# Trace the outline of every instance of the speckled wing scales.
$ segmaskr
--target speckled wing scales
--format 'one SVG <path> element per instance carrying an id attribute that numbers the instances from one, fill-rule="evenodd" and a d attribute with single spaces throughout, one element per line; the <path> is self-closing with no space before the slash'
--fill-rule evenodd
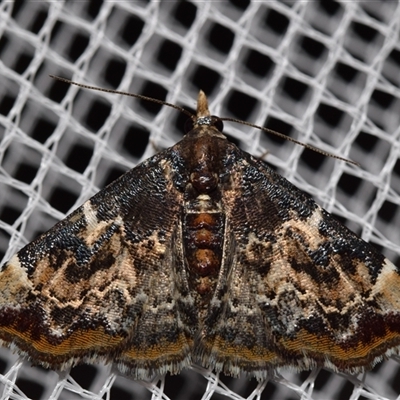
<path id="1" fill-rule="evenodd" d="M 104 361 L 113 363 L 123 372 L 137 379 L 145 379 L 164 372 L 178 373 L 193 362 L 216 371 L 236 376 L 243 371 L 262 379 L 277 366 L 289 366 L 301 370 L 324 366 L 339 371 L 358 372 L 371 367 L 382 358 L 400 351 L 400 271 L 372 247 L 339 223 L 305 194 L 258 160 L 229 143 L 221 132 L 222 122 L 210 115 L 204 93 L 200 92 L 192 130 L 177 144 L 136 167 L 95 196 L 49 231 L 25 247 L 0 269 L 0 344 L 14 345 L 33 362 L 49 368 L 65 369 L 80 362 Z"/>
<path id="2" fill-rule="evenodd" d="M 358 372 L 371 367 L 384 357 L 399 351 L 400 339 L 400 272 L 391 262 L 333 218 L 307 195 L 259 161 L 238 150 L 237 161 L 231 173 L 237 193 L 225 193 L 224 201 L 231 233 L 234 237 L 236 252 L 227 287 L 219 312 L 218 322 L 206 326 L 203 331 L 204 351 L 219 370 L 235 376 L 241 371 L 249 372 L 260 378 L 264 378 L 268 370 L 278 366 L 291 366 L 298 370 L 308 369 L 314 366 L 325 366 L 339 371 Z"/>
<path id="3" fill-rule="evenodd" d="M 242 371 L 259 378 L 265 378 L 274 365 L 279 365 L 280 356 L 275 346 L 270 328 L 265 322 L 265 316 L 263 310 L 258 306 L 256 289 L 262 290 L 261 285 L 256 283 L 256 276 L 257 270 L 251 270 L 245 263 L 238 249 L 238 244 L 232 234 L 225 256 L 234 255 L 225 260 L 219 278 L 217 289 L 209 306 L 208 313 L 194 347 L 194 359 L 203 366 L 209 367 L 218 372 L 223 372 L 228 375 L 239 376 Z"/>
<path id="4" fill-rule="evenodd" d="M 47 367 L 64 369 L 77 363 L 98 360 L 112 361 L 123 371 L 137 378 L 144 378 L 167 371 L 176 372 L 189 364 L 190 339 L 185 332 L 176 303 L 176 291 L 173 264 L 174 253 L 172 238 L 178 228 L 176 216 L 179 212 L 179 197 L 166 178 L 162 160 L 163 154 L 159 154 L 124 175 L 84 204 L 67 218 L 24 248 L 2 267 L 0 274 L 0 336 L 2 344 L 15 345 L 32 361 Z"/>

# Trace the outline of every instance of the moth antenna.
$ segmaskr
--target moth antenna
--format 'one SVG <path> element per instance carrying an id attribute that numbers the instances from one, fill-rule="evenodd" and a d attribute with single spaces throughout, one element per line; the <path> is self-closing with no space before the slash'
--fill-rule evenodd
<path id="1" fill-rule="evenodd" d="M 187 110 L 180 106 L 157 99 L 141 95 L 112 89 L 108 89 L 76 82 L 65 78 L 53 75 L 49 75 L 50 77 L 59 81 L 80 87 L 85 89 L 101 91 L 102 92 L 123 95 L 144 100 L 158 104 L 167 106 L 177 110 L 183 113 L 193 120 L 197 117 Z M 219 120 L 224 121 L 237 123 L 255 128 L 302 146 L 315 152 L 323 155 L 329 157 L 343 161 L 356 166 L 360 166 L 360 164 L 351 160 L 347 159 L 325 151 L 311 145 L 303 143 L 276 131 L 260 126 L 242 120 L 224 117 L 223 118 L 219 117 Z"/>
<path id="2" fill-rule="evenodd" d="M 157 99 L 138 94 L 131 93 L 112 89 L 108 89 L 90 85 L 80 83 L 61 77 L 53 75 L 49 75 L 50 77 L 59 81 L 80 87 L 86 89 L 100 91 L 102 92 L 116 94 L 133 97 L 155 103 L 160 105 L 164 105 L 175 109 L 183 113 L 193 119 L 195 118 L 195 115 L 191 113 L 187 110 L 180 106 Z"/>
<path id="3" fill-rule="evenodd" d="M 242 120 L 231 118 L 225 118 L 218 118 L 223 121 L 233 122 L 252 127 L 258 129 L 286 140 L 302 146 L 317 153 L 321 154 L 325 156 L 340 160 L 356 166 L 360 166 L 360 164 L 356 162 L 349 159 L 338 156 L 334 154 L 330 153 L 308 144 L 299 141 L 274 130 L 253 124 Z"/>

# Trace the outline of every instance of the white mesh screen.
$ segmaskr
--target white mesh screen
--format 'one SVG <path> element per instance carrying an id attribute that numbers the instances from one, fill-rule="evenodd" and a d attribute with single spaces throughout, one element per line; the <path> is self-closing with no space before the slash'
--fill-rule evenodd
<path id="1" fill-rule="evenodd" d="M 6 260 L 15 252 L 121 174 L 158 150 L 170 146 L 181 138 L 185 118 L 174 110 L 118 96 L 78 89 L 50 79 L 49 74 L 60 75 L 80 82 L 143 94 L 193 108 L 200 87 L 209 95 L 211 112 L 216 115 L 236 117 L 271 128 L 330 152 L 360 162 L 359 168 L 318 154 L 244 126 L 226 124 L 225 131 L 231 140 L 255 156 L 263 156 L 268 149 L 267 161 L 296 185 L 314 196 L 318 202 L 366 240 L 374 244 L 395 263 L 400 263 L 400 164 L 398 160 L 400 141 L 400 47 L 399 43 L 400 7 L 397 1 L 354 2 L 344 1 L 160 1 L 38 1 L 0 2 L 0 258 Z M 394 359 L 383 362 L 365 376 L 353 377 L 334 374 L 324 370 L 295 374 L 282 369 L 269 381 L 258 385 L 254 380 L 220 377 L 196 367 L 181 374 L 150 383 L 137 382 L 110 372 L 107 366 L 81 366 L 73 369 L 69 375 L 30 366 L 6 349 L 0 349 L 0 392 L 3 399 L 151 399 L 223 398 L 242 399 L 370 399 L 395 398 L 400 392 L 400 368 Z"/>

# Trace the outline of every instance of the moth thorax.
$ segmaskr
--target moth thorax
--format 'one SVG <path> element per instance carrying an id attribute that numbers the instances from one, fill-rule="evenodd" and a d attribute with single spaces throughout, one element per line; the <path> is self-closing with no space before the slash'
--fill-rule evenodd
<path id="1" fill-rule="evenodd" d="M 218 171 L 220 166 L 218 162 L 218 154 L 212 141 L 211 136 L 208 134 L 203 136 L 199 136 L 194 142 L 192 147 L 190 149 L 190 154 L 188 154 L 188 167 L 190 171 L 190 181 L 193 187 L 199 193 L 209 193 L 217 189 L 219 181 Z"/>
<path id="2" fill-rule="evenodd" d="M 220 212 L 199 212 L 197 213 L 187 213 L 184 217 L 184 248 L 185 258 L 191 277 L 195 283 L 195 289 L 201 294 L 205 294 L 208 290 L 212 280 L 204 278 L 217 277 L 221 266 L 223 250 L 224 232 L 224 225 L 225 221 L 224 214 Z"/>

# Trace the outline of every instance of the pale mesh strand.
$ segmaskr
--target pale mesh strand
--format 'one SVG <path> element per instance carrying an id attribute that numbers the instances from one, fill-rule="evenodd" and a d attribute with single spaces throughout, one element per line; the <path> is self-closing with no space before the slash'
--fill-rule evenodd
<path id="1" fill-rule="evenodd" d="M 18 100 L 9 114 L 11 121 L 14 117 L 17 123 L 6 124 L 10 129 L 8 133 L 12 136 L 16 134 L 23 137 L 27 141 L 35 148 L 36 143 L 31 138 L 26 136 L 23 132 L 19 131 L 18 134 L 15 130 L 18 125 L 19 113 L 27 101 L 32 90 L 37 93 L 35 88 L 30 86 L 30 83 L 23 77 L 27 78 L 34 73 L 44 59 L 45 49 L 39 37 L 33 35 L 20 28 L 17 24 L 12 23 L 11 28 L 12 32 L 17 36 L 23 37 L 27 42 L 35 46 L 38 50 L 35 54 L 34 59 L 27 70 L 24 75 L 19 75 L 6 68 L 4 70 L 2 64 L 0 64 L 1 68 L 0 72 L 2 75 L 11 77 L 15 81 L 19 82 L 22 89 L 19 93 Z M 31 191 L 31 188 L 38 184 L 38 177 L 45 174 L 46 171 L 38 171 L 38 175 L 32 183 L 29 188 L 23 183 L 21 189 L 26 191 L 29 195 L 30 203 L 25 211 L 14 224 L 16 227 L 20 222 L 24 225 L 26 219 L 30 213 L 29 209 L 34 209 L 32 208 L 39 200 L 36 191 Z M 9 250 L 6 256 L 10 257 L 15 250 L 17 243 L 13 244 L 13 236 L 11 239 Z M 47 103 L 46 99 L 42 98 L 43 103 Z M 49 24 L 44 26 L 44 27 L 50 28 Z M 16 236 L 20 236 L 19 231 Z M 14 185 L 18 188 L 18 184 Z"/>
<path id="2" fill-rule="evenodd" d="M 399 13 L 400 9 L 398 7 L 397 14 L 392 20 L 392 25 L 385 30 L 381 29 L 385 38 L 385 42 L 368 75 L 369 86 L 367 83 L 366 87 L 369 91 L 365 90 L 359 102 L 362 104 L 361 109 L 368 107 L 368 102 L 371 97 L 372 91 L 376 89 L 377 82 L 379 78 L 379 74 L 382 70 L 384 60 L 386 59 L 390 52 L 397 44 L 399 32 L 400 15 Z M 396 141 L 392 147 L 390 154 L 380 175 L 379 180 L 384 185 L 379 185 L 380 189 L 369 211 L 365 216 L 365 219 L 368 223 L 364 225 L 362 237 L 366 240 L 370 240 L 372 233 L 371 226 L 374 226 L 377 213 L 386 199 L 389 190 L 390 178 L 390 174 L 398 158 L 398 153 L 399 143 Z M 386 247 L 390 246 L 383 236 L 378 231 L 374 241 Z M 365 123 L 360 130 L 366 128 Z M 372 25 L 371 17 L 368 22 Z M 375 126 L 371 122 L 369 126 Z M 397 245 L 396 249 L 398 252 L 399 248 Z M 378 29 L 383 25 L 379 25 L 377 28 Z"/>
<path id="3" fill-rule="evenodd" d="M 231 85 L 232 84 L 235 82 L 233 82 L 234 80 L 234 74 L 231 73 L 230 75 L 231 77 L 229 81 Z M 226 85 L 225 88 L 225 92 L 227 92 L 229 88 L 230 85 Z M 224 71 L 229 73 L 231 71 Z M 278 6 L 282 7 L 281 5 Z M 146 75 L 145 73 L 144 75 Z M 294 166 L 293 168 L 295 168 Z"/>

